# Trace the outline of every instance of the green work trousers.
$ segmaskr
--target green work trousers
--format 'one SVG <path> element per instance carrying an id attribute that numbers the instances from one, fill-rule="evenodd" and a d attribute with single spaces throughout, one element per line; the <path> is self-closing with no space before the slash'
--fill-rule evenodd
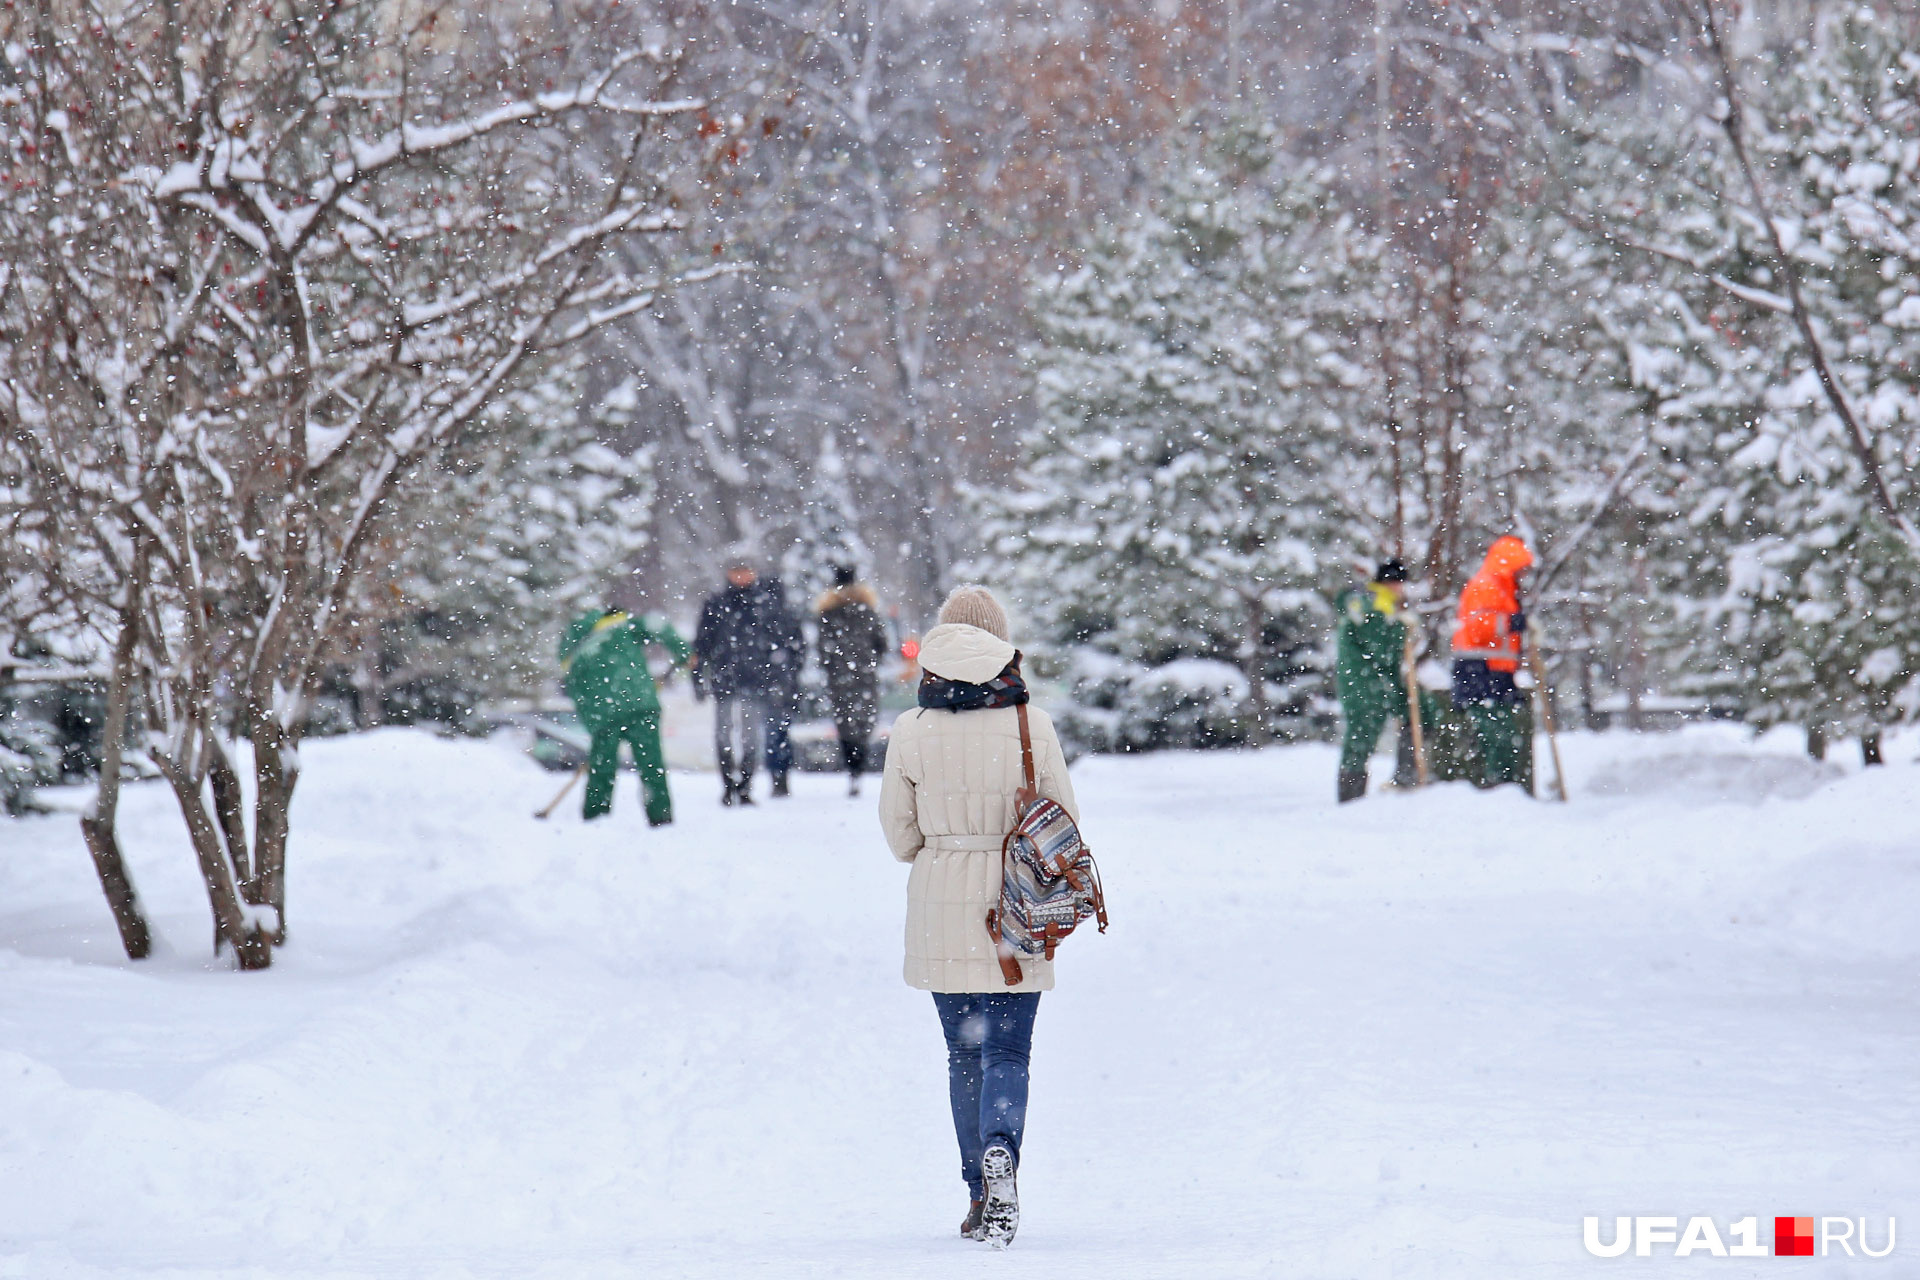
<path id="1" fill-rule="evenodd" d="M 629 743 L 639 776 L 647 819 L 656 825 L 671 821 L 672 811 L 657 714 L 639 714 L 617 722 L 600 725 L 592 731 L 583 817 L 590 820 L 611 812 L 621 742 Z"/>
<path id="2" fill-rule="evenodd" d="M 1483 766 L 1482 785 L 1489 787 L 1509 782 L 1516 783 L 1531 791 L 1531 728 L 1520 705 L 1491 702 L 1475 702 L 1465 708 L 1472 722 Z"/>
<path id="3" fill-rule="evenodd" d="M 1342 703 L 1345 721 L 1339 770 L 1342 774 L 1364 773 L 1382 732 L 1391 718 L 1400 721 L 1400 738 L 1397 750 L 1395 781 L 1398 785 L 1413 785 L 1415 774 L 1410 730 L 1406 716 L 1407 701 L 1403 694 L 1397 701 L 1364 699 L 1353 699 Z"/>

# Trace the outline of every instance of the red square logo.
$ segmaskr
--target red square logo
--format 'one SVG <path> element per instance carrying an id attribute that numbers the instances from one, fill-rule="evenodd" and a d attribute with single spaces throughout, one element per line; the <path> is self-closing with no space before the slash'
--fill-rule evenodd
<path id="1" fill-rule="evenodd" d="M 1775 1217 L 1775 1256 L 1814 1256 L 1814 1219 L 1810 1217 Z"/>

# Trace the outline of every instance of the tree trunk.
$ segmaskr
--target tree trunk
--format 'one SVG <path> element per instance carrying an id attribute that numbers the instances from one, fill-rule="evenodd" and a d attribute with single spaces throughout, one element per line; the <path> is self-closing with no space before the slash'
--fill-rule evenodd
<path id="1" fill-rule="evenodd" d="M 1601 728 L 1595 706 L 1594 674 L 1595 654 L 1595 633 L 1592 604 L 1586 599 L 1583 581 L 1579 609 L 1582 632 L 1578 653 L 1579 690 L 1583 725 L 1590 733 Z"/>
<path id="2" fill-rule="evenodd" d="M 1435 373 L 1439 435 L 1439 491 L 1432 497 L 1434 517 L 1427 559 L 1429 580 L 1437 593 L 1452 593 L 1459 581 L 1464 490 L 1464 439 L 1469 413 L 1460 354 L 1464 306 L 1457 259 L 1450 266 Z"/>
<path id="3" fill-rule="evenodd" d="M 381 675 L 378 670 L 378 634 L 376 630 L 375 637 L 364 642 L 358 661 L 354 664 L 351 681 L 355 696 L 356 728 L 363 731 L 381 726 L 384 722 Z"/>
<path id="4" fill-rule="evenodd" d="M 285 875 L 290 803 L 299 774 L 293 746 L 282 730 L 271 722 L 255 726 L 254 744 L 256 788 L 255 809 L 255 856 L 256 880 L 250 900 L 272 907 L 276 915 L 272 942 L 283 945 L 286 938 Z"/>
<path id="5" fill-rule="evenodd" d="M 138 896 L 125 865 L 112 816 L 103 817 L 96 811 L 82 818 L 81 825 L 84 839 L 92 858 L 126 954 L 132 960 L 145 959 L 151 952 L 151 934 Z M 103 783 L 102 792 L 109 790 Z"/>
<path id="6" fill-rule="evenodd" d="M 1259 601 L 1250 599 L 1245 602 L 1247 611 L 1246 631 L 1242 643 L 1242 669 L 1249 682 L 1251 706 L 1255 722 L 1251 741 L 1257 746 L 1269 740 L 1270 720 L 1264 685 L 1264 629 L 1266 618 L 1265 610 Z"/>
<path id="7" fill-rule="evenodd" d="M 1880 766 L 1884 764 L 1881 733 L 1877 729 L 1862 734 L 1860 742 L 1864 767 Z"/>
<path id="8" fill-rule="evenodd" d="M 217 740 L 211 744 L 210 778 L 215 812 L 228 856 L 244 893 L 250 880 L 248 848 L 245 830 L 243 808 L 244 800 L 239 779 L 223 746 Z"/>
<path id="9" fill-rule="evenodd" d="M 1827 740 L 1824 728 L 1816 724 L 1809 724 L 1806 728 L 1806 746 L 1807 754 L 1816 761 L 1824 761 L 1826 756 Z"/>
<path id="10" fill-rule="evenodd" d="M 242 969 L 261 969 L 271 965 L 271 940 L 248 920 L 214 820 L 207 812 L 198 781 L 174 759 L 157 756 L 156 761 L 172 787 L 186 823 L 214 915 L 217 945 L 223 941 L 232 946 Z"/>
<path id="11" fill-rule="evenodd" d="M 1593 664 L 1591 648 L 1583 648 L 1578 656 L 1579 693 L 1581 704 L 1582 722 L 1587 730 L 1591 732 L 1600 728 L 1594 704 Z"/>
<path id="12" fill-rule="evenodd" d="M 80 820 L 83 835 L 128 957 L 136 961 L 150 955 L 151 933 L 116 837 L 117 804 L 131 685 L 139 600 L 144 584 L 144 561 L 129 588 L 129 602 L 122 612 L 109 681 L 99 780 L 95 800 Z"/>
<path id="13" fill-rule="evenodd" d="M 1636 596 L 1627 613 L 1627 624 L 1625 669 L 1628 677 L 1627 706 L 1629 728 L 1635 732 L 1645 731 L 1647 726 L 1643 712 L 1642 700 L 1647 686 L 1647 656 L 1644 640 L 1641 610 L 1637 607 L 1639 602 L 1650 599 L 1651 586 L 1644 552 L 1635 555 L 1632 568 Z"/>

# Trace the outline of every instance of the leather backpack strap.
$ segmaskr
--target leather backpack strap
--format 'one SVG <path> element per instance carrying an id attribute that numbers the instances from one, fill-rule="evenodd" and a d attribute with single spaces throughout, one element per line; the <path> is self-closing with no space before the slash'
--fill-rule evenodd
<path id="1" fill-rule="evenodd" d="M 1039 799 L 1031 737 L 1028 709 L 1026 702 L 1016 706 L 1021 748 L 1024 785 L 1016 794 L 1016 807 L 1018 812 L 1023 813 L 1033 803 Z"/>
<path id="2" fill-rule="evenodd" d="M 989 936 L 996 944 L 996 956 L 1005 984 L 1010 987 L 1019 985 L 1023 978 L 1022 971 L 1017 960 L 999 946 L 1002 935 L 1000 927 L 998 908 L 989 910 L 986 920 Z"/>

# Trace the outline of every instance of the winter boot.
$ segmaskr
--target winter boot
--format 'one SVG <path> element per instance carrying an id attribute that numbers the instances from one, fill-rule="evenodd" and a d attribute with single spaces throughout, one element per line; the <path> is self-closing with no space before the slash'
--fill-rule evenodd
<path id="1" fill-rule="evenodd" d="M 771 795 L 777 798 L 784 798 L 790 796 L 788 774 L 780 772 L 772 775 Z"/>
<path id="2" fill-rule="evenodd" d="M 860 794 L 860 774 L 856 771 L 849 774 L 849 785 L 848 796 L 858 798 Z"/>
<path id="3" fill-rule="evenodd" d="M 1368 779 L 1365 771 L 1339 773 L 1337 779 L 1337 801 L 1342 804 L 1365 797 Z"/>
<path id="4" fill-rule="evenodd" d="M 1014 1156 L 1006 1145 L 997 1143 L 984 1150 L 981 1166 L 986 1192 L 982 1213 L 982 1231 L 984 1240 L 993 1248 L 1004 1249 L 1010 1245 L 1017 1230 L 1019 1217 Z"/>
<path id="5" fill-rule="evenodd" d="M 985 1240 L 983 1221 L 984 1200 L 971 1200 L 968 1214 L 960 1228 L 960 1233 L 963 1238 L 978 1241 Z"/>

